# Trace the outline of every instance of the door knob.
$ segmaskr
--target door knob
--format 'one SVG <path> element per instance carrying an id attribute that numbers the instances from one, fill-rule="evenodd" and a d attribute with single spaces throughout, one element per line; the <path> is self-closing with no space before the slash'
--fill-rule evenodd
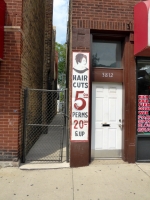
<path id="1" fill-rule="evenodd" d="M 122 128 L 122 124 L 120 124 L 122 123 L 118 124 L 120 128 Z"/>

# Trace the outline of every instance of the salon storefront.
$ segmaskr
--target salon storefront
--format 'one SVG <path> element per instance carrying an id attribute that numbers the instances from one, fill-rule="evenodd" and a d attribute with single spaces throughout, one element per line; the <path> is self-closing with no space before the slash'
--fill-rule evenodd
<path id="1" fill-rule="evenodd" d="M 127 14 L 134 12 L 133 19 L 127 17 L 127 20 L 121 21 L 122 18 L 117 19 L 117 11 L 120 16 L 120 10 L 126 3 L 122 2 L 121 7 L 114 5 L 113 9 L 116 10 L 116 16 L 117 22 L 112 21 L 109 23 L 106 15 L 102 15 L 92 8 L 87 7 L 86 16 L 82 15 L 82 20 L 75 17 L 80 16 L 80 12 L 74 8 L 78 6 L 77 3 L 72 2 L 72 31 L 70 55 L 71 59 L 70 64 L 71 68 L 70 73 L 70 118 L 70 167 L 87 166 L 93 159 L 121 159 L 129 163 L 150 161 L 150 48 L 149 50 L 150 42 L 150 23 L 149 25 L 150 17 L 149 11 L 150 5 L 150 1 L 137 2 L 136 5 L 129 1 L 131 9 Z M 95 18 L 94 22 L 88 18 L 88 14 L 93 14 Z M 103 5 L 103 12 L 105 12 L 105 5 L 100 1 L 98 6 Z M 74 9 L 77 11 L 75 16 Z M 107 4 L 107 12 L 109 6 Z"/>
<path id="2" fill-rule="evenodd" d="M 137 161 L 150 161 L 150 59 L 145 57 L 141 57 L 137 58 Z"/>
<path id="3" fill-rule="evenodd" d="M 134 9 L 134 19 L 135 27 L 134 31 L 135 37 L 134 53 L 136 61 L 136 80 L 137 96 L 136 94 L 137 100 L 136 98 L 137 104 L 137 120 L 136 128 L 137 126 L 136 133 L 137 138 L 136 149 L 136 160 L 139 161 L 143 162 L 150 161 L 150 10 L 149 12 L 150 6 L 150 1 L 145 1 L 147 2 L 142 2 L 136 5 Z"/>

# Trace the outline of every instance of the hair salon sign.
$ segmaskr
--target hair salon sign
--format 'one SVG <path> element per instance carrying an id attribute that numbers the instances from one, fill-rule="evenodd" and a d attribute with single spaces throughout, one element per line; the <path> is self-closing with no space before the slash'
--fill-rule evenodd
<path id="1" fill-rule="evenodd" d="M 73 52 L 72 74 L 72 121 L 71 126 L 72 124 L 72 129 L 71 140 L 88 140 L 88 136 L 89 116 L 89 53 Z"/>

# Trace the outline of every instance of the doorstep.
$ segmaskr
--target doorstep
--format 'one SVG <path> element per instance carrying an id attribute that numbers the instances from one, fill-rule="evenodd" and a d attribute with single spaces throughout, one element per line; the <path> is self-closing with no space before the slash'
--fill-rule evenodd
<path id="1" fill-rule="evenodd" d="M 42 164 L 34 163 L 36 164 L 30 163 L 21 164 L 19 168 L 22 170 L 38 170 L 53 169 L 68 168 L 70 168 L 70 163 L 65 162 L 61 163 L 52 163 Z"/>

